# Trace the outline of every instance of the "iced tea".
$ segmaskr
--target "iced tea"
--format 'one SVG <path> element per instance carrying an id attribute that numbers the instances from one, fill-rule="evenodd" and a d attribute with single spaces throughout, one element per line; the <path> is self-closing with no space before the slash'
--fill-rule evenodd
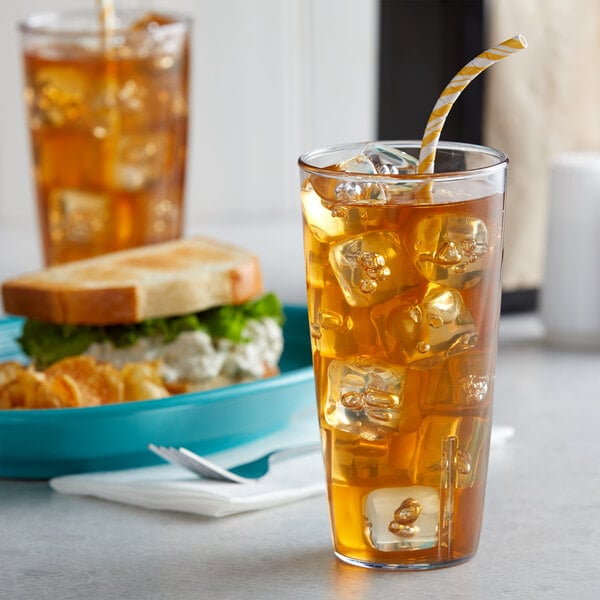
<path id="1" fill-rule="evenodd" d="M 100 31 L 92 13 L 86 21 L 81 13 L 76 13 L 63 21 L 41 16 L 29 20 L 22 27 L 24 45 L 25 95 L 31 134 L 38 207 L 44 254 L 47 264 L 62 263 L 115 250 L 174 239 L 181 235 L 182 227 L 188 120 L 188 79 L 189 29 L 187 23 L 160 15 L 129 15 L 117 31 L 109 33 Z M 95 27 L 90 33 L 78 33 L 84 27 Z"/>
<path id="2" fill-rule="evenodd" d="M 317 152 L 302 158 L 302 199 L 309 313 L 317 396 L 335 549 L 341 559 L 361 565 L 397 568 L 427 568 L 464 561 L 476 552 L 482 515 L 489 443 L 499 305 L 505 163 L 491 151 L 478 170 L 455 160 L 480 151 L 471 146 L 440 150 L 438 169 L 465 170 L 433 178 L 432 199 L 422 200 L 423 181 L 412 174 L 416 160 L 396 147 L 372 143 L 363 147 Z"/>

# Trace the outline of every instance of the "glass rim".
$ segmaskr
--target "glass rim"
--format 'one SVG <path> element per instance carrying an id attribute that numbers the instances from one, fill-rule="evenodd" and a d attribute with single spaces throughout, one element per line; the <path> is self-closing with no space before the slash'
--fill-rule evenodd
<path id="1" fill-rule="evenodd" d="M 362 142 L 346 143 L 318 148 L 301 154 L 298 160 L 298 165 L 305 171 L 314 175 L 337 179 L 357 179 L 378 182 L 402 181 L 406 182 L 441 181 L 455 180 L 490 175 L 506 169 L 509 161 L 508 156 L 502 151 L 483 145 L 469 143 L 448 141 L 439 141 L 437 150 L 457 150 L 466 153 L 479 153 L 495 158 L 494 162 L 490 165 L 457 171 L 436 172 L 432 173 L 371 174 L 346 171 L 333 171 L 329 168 L 311 164 L 311 159 L 332 154 L 353 148 L 359 149 L 367 143 L 379 143 L 402 149 L 420 149 L 422 140 L 376 140 L 372 142 Z"/>
<path id="2" fill-rule="evenodd" d="M 22 34 L 36 34 L 48 36 L 58 36 L 62 38 L 89 37 L 104 37 L 108 34 L 122 34 L 127 32 L 127 28 L 123 24 L 119 18 L 120 15 L 133 17 L 148 14 L 150 10 L 136 9 L 125 9 L 116 11 L 116 18 L 118 25 L 114 30 L 104 31 L 98 27 L 93 28 L 80 26 L 70 28 L 65 25 L 64 18 L 91 18 L 91 22 L 99 20 L 98 11 L 90 9 L 74 9 L 72 10 L 44 11 L 35 12 L 22 19 L 17 23 L 17 27 Z M 180 13 L 168 11 L 156 11 L 152 13 L 174 19 L 172 23 L 158 24 L 154 28 L 147 30 L 141 30 L 137 33 L 147 33 L 152 34 L 158 31 L 164 32 L 170 30 L 189 29 L 192 22 L 191 17 Z"/>

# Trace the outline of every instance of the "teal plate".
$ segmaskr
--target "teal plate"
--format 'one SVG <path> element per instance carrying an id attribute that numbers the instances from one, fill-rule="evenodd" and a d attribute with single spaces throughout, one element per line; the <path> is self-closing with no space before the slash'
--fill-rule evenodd
<path id="1" fill-rule="evenodd" d="M 172 396 L 168 398 L 92 407 L 55 409 L 13 410 L 0 410 L 0 478 L 43 479 L 66 474 L 129 468 L 160 464 L 160 460 L 147 450 L 147 443 L 186 446 L 200 453 L 216 452 L 256 439 L 285 427 L 294 415 L 314 406 L 314 384 L 306 307 L 285 307 L 286 321 L 284 329 L 285 348 L 280 364 L 281 374 L 273 378 L 206 391 Z M 0 362 L 11 360 L 25 361 L 16 341 L 22 327 L 22 319 L 9 317 L 0 321 Z"/>

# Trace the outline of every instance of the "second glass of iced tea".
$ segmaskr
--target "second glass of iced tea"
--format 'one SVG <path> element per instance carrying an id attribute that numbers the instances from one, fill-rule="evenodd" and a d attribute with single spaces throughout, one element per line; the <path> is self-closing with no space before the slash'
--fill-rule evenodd
<path id="1" fill-rule="evenodd" d="M 480 535 L 491 428 L 491 418 L 499 313 L 504 201 L 507 157 L 494 149 L 458 143 L 439 143 L 434 174 L 416 175 L 420 142 L 379 142 L 326 148 L 305 154 L 300 158 L 301 188 L 309 316 L 317 397 L 335 552 L 342 560 L 360 566 L 403 569 L 426 569 L 464 562 L 476 552 Z"/>
<path id="2" fill-rule="evenodd" d="M 25 71 L 25 94 L 32 145 L 34 173 L 43 250 L 46 264 L 62 263 L 125 248 L 180 238 L 182 231 L 188 124 L 188 100 L 190 23 L 185 19 L 166 15 L 126 12 L 117 15 L 114 28 L 106 31 L 96 12 L 78 12 L 34 15 L 20 25 Z"/>

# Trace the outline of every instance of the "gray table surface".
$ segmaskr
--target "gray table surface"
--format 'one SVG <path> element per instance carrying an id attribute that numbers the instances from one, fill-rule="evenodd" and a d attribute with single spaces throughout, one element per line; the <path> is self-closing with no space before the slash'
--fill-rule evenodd
<path id="1" fill-rule="evenodd" d="M 516 434 L 504 447 L 494 449 L 491 455 L 482 539 L 476 557 L 462 565 L 436 571 L 407 573 L 372 571 L 344 565 L 332 555 L 325 497 L 321 496 L 273 509 L 218 519 L 142 509 L 96 499 L 55 494 L 44 481 L 0 481 L 0 598 L 9 600 L 78 599 L 235 599 L 250 598 L 265 599 L 440 598 L 450 599 L 541 598 L 600 599 L 600 354 L 555 350 L 545 345 L 541 324 L 534 314 L 502 317 L 495 401 L 495 423 L 515 426 Z"/>

